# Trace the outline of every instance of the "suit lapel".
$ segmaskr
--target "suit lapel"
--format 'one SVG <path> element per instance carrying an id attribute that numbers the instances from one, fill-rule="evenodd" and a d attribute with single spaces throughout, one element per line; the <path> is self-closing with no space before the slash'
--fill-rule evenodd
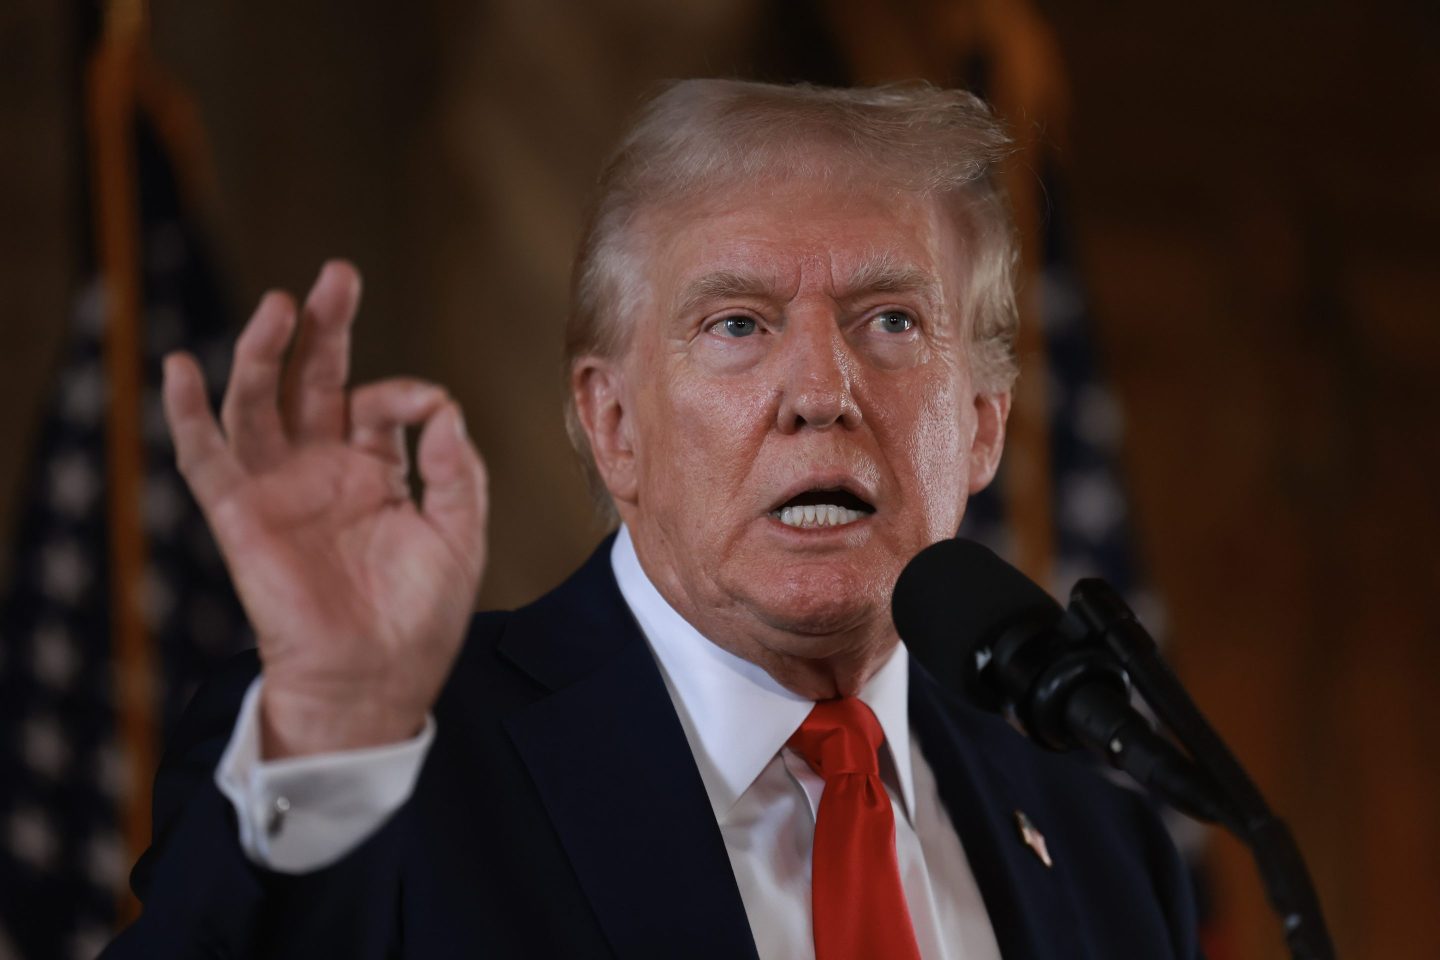
<path id="1" fill-rule="evenodd" d="M 755 958 L 755 947 L 723 841 L 684 734 L 651 653 L 613 582 L 607 539 L 582 571 L 547 599 L 515 616 L 500 652 L 552 691 L 505 721 L 508 733 L 531 775 L 578 878 L 616 954 L 621 957 Z"/>
<path id="2" fill-rule="evenodd" d="M 1076 920 L 1063 886 L 1067 864 L 1059 863 L 1049 868 L 1021 838 L 1015 812 L 1041 810 L 1048 806 L 1027 779 L 1015 772 L 988 719 L 953 698 L 912 657 L 910 676 L 910 716 L 924 756 L 934 773 L 942 801 L 951 816 L 980 889 L 1003 957 L 1007 960 L 1057 960 L 1074 957 Z M 1046 824 L 1038 823 L 1034 825 L 1043 832 Z"/>

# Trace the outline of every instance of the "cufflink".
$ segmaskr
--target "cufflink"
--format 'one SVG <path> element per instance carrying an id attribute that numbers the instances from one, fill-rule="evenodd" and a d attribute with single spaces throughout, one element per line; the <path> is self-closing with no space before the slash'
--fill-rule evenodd
<path id="1" fill-rule="evenodd" d="M 1041 862 L 1047 868 L 1053 868 L 1053 862 L 1049 854 L 1044 836 L 1033 825 L 1027 816 L 1018 809 L 1013 812 L 1021 840 Z"/>
<path id="2" fill-rule="evenodd" d="M 287 797 L 282 795 L 275 797 L 272 803 L 266 827 L 267 836 L 274 837 L 279 833 L 283 826 L 286 816 L 291 808 L 291 804 Z"/>

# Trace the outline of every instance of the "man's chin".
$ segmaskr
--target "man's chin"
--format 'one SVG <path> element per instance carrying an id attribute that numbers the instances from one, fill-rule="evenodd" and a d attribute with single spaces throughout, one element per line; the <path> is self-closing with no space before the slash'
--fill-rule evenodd
<path id="1" fill-rule="evenodd" d="M 751 594 L 749 604 L 759 620 L 778 633 L 792 636 L 791 643 L 798 647 L 824 646 L 828 637 L 843 642 L 853 642 L 857 633 L 867 634 L 889 624 L 888 591 L 873 583 L 831 572 L 795 570 L 758 586 L 759 590 Z M 805 655 L 798 649 L 791 651 L 799 655 Z"/>

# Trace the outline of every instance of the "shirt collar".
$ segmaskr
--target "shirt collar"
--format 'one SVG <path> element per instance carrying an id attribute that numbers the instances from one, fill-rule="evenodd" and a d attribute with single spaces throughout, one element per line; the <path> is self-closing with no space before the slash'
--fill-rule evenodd
<path id="1" fill-rule="evenodd" d="M 784 688 L 762 668 L 727 651 L 707 639 L 666 602 L 642 568 L 626 526 L 621 526 L 611 551 L 611 563 L 621 593 L 653 651 L 693 753 L 717 820 L 722 820 L 807 717 L 814 703 Z M 913 823 L 913 792 L 908 721 L 908 655 L 902 644 L 861 689 L 859 697 L 873 710 L 883 730 L 906 813 Z"/>

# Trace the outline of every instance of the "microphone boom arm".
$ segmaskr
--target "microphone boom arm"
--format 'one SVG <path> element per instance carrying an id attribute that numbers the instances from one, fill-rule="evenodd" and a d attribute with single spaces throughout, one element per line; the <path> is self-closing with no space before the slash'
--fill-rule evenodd
<path id="1" fill-rule="evenodd" d="M 1198 767 L 1223 795 L 1219 799 L 1228 814 L 1220 820 L 1251 850 L 1272 908 L 1281 917 L 1290 954 L 1298 960 L 1333 960 L 1334 952 L 1313 885 L 1301 855 L 1287 826 L 1271 811 L 1257 787 L 1192 700 L 1158 652 L 1156 644 L 1121 598 L 1100 579 L 1082 579 L 1072 591 L 1070 608 L 1123 664 L 1140 695 L 1191 755 Z"/>

